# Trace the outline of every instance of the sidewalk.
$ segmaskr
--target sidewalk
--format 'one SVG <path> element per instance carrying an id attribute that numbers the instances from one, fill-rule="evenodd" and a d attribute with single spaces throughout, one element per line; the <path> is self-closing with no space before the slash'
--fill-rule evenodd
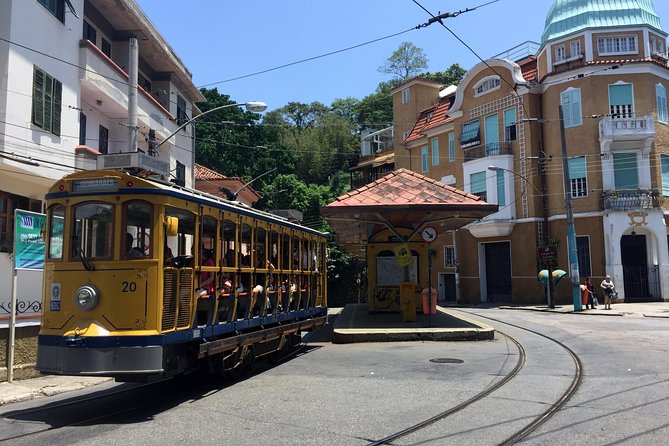
<path id="1" fill-rule="evenodd" d="M 602 302 L 594 309 L 587 309 L 583 306 L 581 311 L 574 311 L 574 305 L 557 305 L 553 310 L 545 305 L 505 305 L 499 306 L 500 309 L 511 310 L 525 310 L 575 314 L 584 315 L 619 316 L 636 317 L 669 318 L 669 302 L 625 303 L 611 303 L 611 310 L 605 310 Z"/>
<path id="2" fill-rule="evenodd" d="M 5 382 L 0 382 L 0 406 L 18 402 L 26 401 L 42 397 L 57 395 L 57 394 L 79 390 L 106 382 L 112 381 L 112 378 L 102 377 L 78 377 L 47 375 L 43 375 L 38 377 L 24 380 L 15 380 L 11 383 Z"/>

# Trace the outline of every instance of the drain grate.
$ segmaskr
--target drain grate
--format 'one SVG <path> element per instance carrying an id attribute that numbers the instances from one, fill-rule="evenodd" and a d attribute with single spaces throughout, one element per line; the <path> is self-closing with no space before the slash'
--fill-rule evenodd
<path id="1" fill-rule="evenodd" d="M 459 364 L 464 362 L 463 360 L 454 358 L 434 358 L 429 360 L 430 362 L 444 364 Z"/>

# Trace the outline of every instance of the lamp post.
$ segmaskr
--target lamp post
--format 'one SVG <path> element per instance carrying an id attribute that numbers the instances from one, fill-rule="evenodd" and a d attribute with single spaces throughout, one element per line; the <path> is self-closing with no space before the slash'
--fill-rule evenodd
<path id="1" fill-rule="evenodd" d="M 547 205 L 547 193 L 545 181 L 542 181 L 542 189 L 541 191 L 535 186 L 524 176 L 510 169 L 494 166 L 489 166 L 487 170 L 494 171 L 507 171 L 520 178 L 528 184 L 537 192 L 542 196 L 543 208 L 543 237 L 547 246 L 549 242 L 549 225 Z M 551 261 L 546 261 L 548 275 L 547 280 L 547 303 L 550 308 L 555 308 L 554 298 L 553 300 L 552 266 Z"/>
<path id="2" fill-rule="evenodd" d="M 255 181 L 264 176 L 277 170 L 276 166 L 275 168 L 274 168 L 259 175 L 249 181 L 245 183 L 239 188 L 234 192 L 231 193 L 232 199 L 233 201 L 237 200 L 237 197 L 239 193 Z"/>
<path id="3" fill-rule="evenodd" d="M 258 113 L 264 111 L 267 107 L 266 103 L 257 101 L 248 101 L 250 102 L 240 103 L 228 104 L 213 108 L 202 113 L 196 116 L 185 122 L 176 129 L 173 133 L 168 136 L 162 141 L 155 145 L 154 150 L 156 150 L 190 123 L 210 113 L 224 109 L 228 108 L 237 107 L 245 107 L 247 111 L 254 112 Z"/>
<path id="4" fill-rule="evenodd" d="M 564 195 L 566 211 L 567 227 L 567 236 L 569 260 L 569 271 L 571 279 L 574 311 L 582 311 L 582 303 L 580 289 L 580 281 L 575 228 L 574 223 L 572 199 L 571 186 L 571 182 L 569 176 L 569 172 L 565 134 L 563 108 L 560 103 L 559 108 L 560 136 L 563 168 Z"/>

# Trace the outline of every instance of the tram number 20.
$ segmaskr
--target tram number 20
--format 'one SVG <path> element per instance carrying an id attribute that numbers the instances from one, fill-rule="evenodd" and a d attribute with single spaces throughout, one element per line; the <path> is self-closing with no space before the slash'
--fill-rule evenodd
<path id="1" fill-rule="evenodd" d="M 137 284 L 133 281 L 129 282 L 127 281 L 123 281 L 122 284 L 122 292 L 126 293 L 129 292 L 135 292 L 137 288 Z"/>

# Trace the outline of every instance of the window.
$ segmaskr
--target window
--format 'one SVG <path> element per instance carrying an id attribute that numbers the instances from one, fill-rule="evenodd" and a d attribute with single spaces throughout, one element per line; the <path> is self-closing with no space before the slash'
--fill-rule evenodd
<path id="1" fill-rule="evenodd" d="M 516 140 L 516 108 L 511 108 L 504 110 L 504 141 L 508 142 Z"/>
<path id="2" fill-rule="evenodd" d="M 598 38 L 598 49 L 599 55 L 631 54 L 637 53 L 636 36 L 613 36 L 611 37 Z"/>
<path id="3" fill-rule="evenodd" d="M 176 161 L 175 178 L 175 183 L 183 187 L 185 187 L 185 166 L 182 162 Z"/>
<path id="4" fill-rule="evenodd" d="M 480 134 L 480 122 L 477 118 L 477 120 L 471 121 L 462 125 L 462 134 L 460 142 L 461 148 L 463 149 L 480 145 L 481 141 Z"/>
<path id="5" fill-rule="evenodd" d="M 64 223 L 65 209 L 63 205 L 54 205 L 49 211 L 49 224 L 48 247 L 47 258 L 51 260 L 62 260 L 63 256 L 63 237 Z"/>
<path id="6" fill-rule="evenodd" d="M 661 162 L 661 168 L 662 190 L 662 194 L 665 196 L 669 196 L 669 155 L 664 155 L 664 154 L 660 156 Z"/>
<path id="7" fill-rule="evenodd" d="M 421 156 L 421 173 L 425 173 L 429 171 L 429 157 L 428 148 L 429 147 L 426 146 L 422 147 Z"/>
<path id="8" fill-rule="evenodd" d="M 64 23 L 64 6 L 65 0 L 38 0 L 38 3 L 42 5 L 52 14 L 60 21 Z"/>
<path id="9" fill-rule="evenodd" d="M 90 259 L 99 258 L 105 258 L 110 259 L 112 256 L 112 233 L 114 208 L 111 204 L 103 203 L 85 203 L 74 208 L 74 218 L 73 237 L 72 239 L 74 246 L 72 253 L 73 258 L 78 258 L 80 252 L 86 257 Z"/>
<path id="10" fill-rule="evenodd" d="M 501 82 L 499 76 L 490 76 L 485 78 L 480 81 L 474 86 L 475 96 L 479 96 L 480 95 L 500 88 Z"/>
<path id="11" fill-rule="evenodd" d="M 187 122 L 188 121 L 188 117 L 186 111 L 186 102 L 184 98 L 180 95 L 177 95 L 177 125 L 181 125 Z"/>
<path id="12" fill-rule="evenodd" d="M 124 244 L 121 253 L 121 258 L 133 258 L 150 257 L 155 248 L 152 244 L 152 222 L 153 208 L 150 203 L 142 201 L 132 201 L 124 204 L 124 213 L 123 213 L 125 233 Z"/>
<path id="13" fill-rule="evenodd" d="M 109 58 L 111 58 L 111 43 L 108 41 L 103 37 L 101 37 L 101 51 Z"/>
<path id="14" fill-rule="evenodd" d="M 145 77 L 140 73 L 138 73 L 138 86 L 142 87 L 144 90 L 150 93 L 151 91 L 151 82 Z M 185 100 L 183 103 L 184 111 L 185 109 Z"/>
<path id="15" fill-rule="evenodd" d="M 562 62 L 566 60 L 566 52 L 565 47 L 564 45 L 560 45 L 555 47 L 555 63 L 557 63 Z"/>
<path id="16" fill-rule="evenodd" d="M 96 29 L 92 26 L 86 21 L 84 19 L 83 26 L 83 38 L 88 40 L 95 45 L 96 45 L 97 39 L 96 33 L 97 35 Z"/>
<path id="17" fill-rule="evenodd" d="M 449 156 L 449 162 L 451 162 L 455 161 L 455 141 L 454 132 L 453 134 L 452 132 L 448 134 L 448 138 Z"/>
<path id="18" fill-rule="evenodd" d="M 409 100 L 409 90 L 410 89 L 406 88 L 402 90 L 402 102 L 403 104 L 408 102 Z"/>
<path id="19" fill-rule="evenodd" d="M 478 172 L 476 173 L 470 174 L 470 192 L 474 195 L 481 197 L 485 201 L 487 201 L 486 184 L 486 172 Z"/>
<path id="20" fill-rule="evenodd" d="M 98 151 L 102 154 L 107 154 L 108 152 L 108 145 L 109 133 L 108 129 L 101 125 L 99 127 L 99 144 Z"/>
<path id="21" fill-rule="evenodd" d="M 615 189 L 635 189 L 639 188 L 637 162 L 637 155 L 634 153 L 613 153 L 614 173 L 614 179 Z"/>
<path id="22" fill-rule="evenodd" d="M 651 52 L 654 54 L 659 54 L 665 56 L 666 56 L 665 51 L 665 45 L 663 40 L 654 36 L 650 36 L 650 44 Z"/>
<path id="23" fill-rule="evenodd" d="M 661 84 L 657 84 L 656 87 L 657 116 L 659 122 L 666 124 L 669 122 L 668 117 L 667 101 L 666 92 L 666 88 Z"/>
<path id="24" fill-rule="evenodd" d="M 35 66 L 34 68 L 33 87 L 32 116 L 32 123 L 36 126 L 41 128 L 60 137 L 61 118 L 62 84 Z"/>
<path id="25" fill-rule="evenodd" d="M 86 129 L 87 119 L 86 115 L 82 112 L 80 112 L 80 119 L 79 140 L 79 145 L 86 145 Z"/>
<path id="26" fill-rule="evenodd" d="M 580 89 L 571 88 L 561 93 L 561 103 L 563 112 L 564 126 L 566 128 L 580 126 L 582 123 L 581 94 Z"/>
<path id="27" fill-rule="evenodd" d="M 578 263 L 579 271 L 579 275 L 581 278 L 590 277 L 591 275 L 590 249 L 589 236 L 576 236 L 577 254 Z"/>
<path id="28" fill-rule="evenodd" d="M 455 250 L 454 245 L 445 245 L 444 248 L 444 267 L 454 267 L 456 266 L 455 257 Z"/>
<path id="29" fill-rule="evenodd" d="M 506 206 L 505 199 L 505 181 L 504 183 L 505 172 L 502 170 L 496 170 L 496 177 L 497 199 L 497 204 L 500 206 Z"/>
<path id="30" fill-rule="evenodd" d="M 587 195 L 586 156 L 582 156 L 568 159 L 568 166 L 570 183 L 571 195 L 573 198 L 586 197 Z"/>
<path id="31" fill-rule="evenodd" d="M 619 83 L 620 84 L 609 85 L 609 97 L 610 113 L 613 118 L 628 118 L 634 116 L 633 109 L 633 98 L 632 85 Z"/>
<path id="32" fill-rule="evenodd" d="M 439 150 L 439 143 L 438 138 L 434 138 L 431 140 L 432 152 L 432 166 L 438 166 L 439 164 L 439 157 L 440 159 Z"/>
<path id="33" fill-rule="evenodd" d="M 405 267 L 400 266 L 397 261 L 394 252 L 389 250 L 383 250 L 377 255 L 376 262 L 376 269 L 377 285 L 382 286 L 399 286 L 400 283 L 406 281 L 405 272 Z M 408 266 L 409 274 L 409 281 L 417 282 L 418 272 L 418 254 L 414 251 L 410 251 L 413 258 L 412 264 Z"/>
<path id="34" fill-rule="evenodd" d="M 487 149 L 492 151 L 499 150 L 499 121 L 498 116 L 495 112 L 495 114 L 484 117 L 485 137 L 485 142 Z"/>
<path id="35" fill-rule="evenodd" d="M 581 55 L 581 45 L 579 40 L 570 42 L 570 59 L 575 59 L 580 57 Z"/>

